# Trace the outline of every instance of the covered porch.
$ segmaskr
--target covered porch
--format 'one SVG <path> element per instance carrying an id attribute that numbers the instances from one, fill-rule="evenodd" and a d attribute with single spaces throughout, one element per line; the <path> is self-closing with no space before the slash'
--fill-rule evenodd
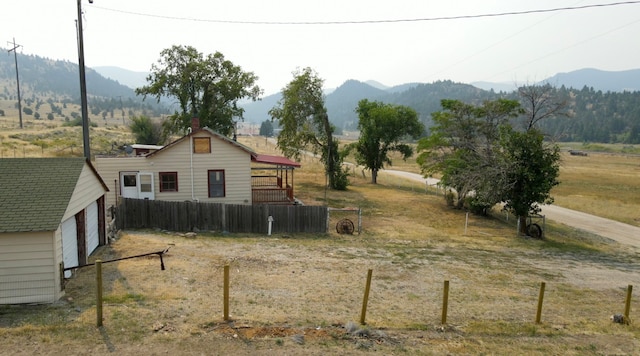
<path id="1" fill-rule="evenodd" d="M 298 163 L 290 160 L 284 157 L 259 154 L 252 155 L 251 180 L 252 198 L 253 204 L 280 204 L 284 205 L 295 204 L 294 187 L 294 169 L 302 166 Z"/>

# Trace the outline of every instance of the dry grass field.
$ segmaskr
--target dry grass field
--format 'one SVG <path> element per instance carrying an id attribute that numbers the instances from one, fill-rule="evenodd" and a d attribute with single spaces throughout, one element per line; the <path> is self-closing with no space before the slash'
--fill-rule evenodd
<path id="1" fill-rule="evenodd" d="M 625 155 L 606 153 L 591 153 L 587 156 L 572 156 L 568 154 L 563 155 L 560 178 L 561 184 L 554 188 L 552 192 L 558 205 L 571 209 L 577 210 L 619 221 L 640 227 L 640 187 L 639 183 L 640 173 L 640 155 Z"/>
<path id="2" fill-rule="evenodd" d="M 218 232 L 201 233 L 195 238 L 159 231 L 124 231 L 111 245 L 102 247 L 94 258 L 107 260 L 170 248 L 163 271 L 157 256 L 107 263 L 103 265 L 104 301 L 103 327 L 96 328 L 95 267 L 82 268 L 67 282 L 67 298 L 52 306 L 0 306 L 1 355 L 115 354 L 248 355 L 403 354 L 454 355 L 635 355 L 640 351 L 640 328 L 636 322 L 626 325 L 612 323 L 609 316 L 623 312 L 627 285 L 640 285 L 640 251 L 548 221 L 545 241 L 516 237 L 513 221 L 505 222 L 498 213 L 491 217 L 470 216 L 465 230 L 466 213 L 448 208 L 442 198 L 413 183 L 382 175 L 379 185 L 373 185 L 356 169 L 347 192 L 325 190 L 321 167 L 312 157 L 305 157 L 295 174 L 296 194 L 306 204 L 327 204 L 332 207 L 362 207 L 362 234 L 339 235 L 332 230 L 327 235 L 225 235 Z M 596 180 L 613 175 L 619 158 L 602 159 L 593 155 L 586 157 L 563 157 L 562 185 L 582 177 L 584 181 L 560 192 L 571 202 L 574 195 L 590 196 Z M 223 321 L 223 266 L 230 265 L 230 322 Z M 260 152 L 273 153 L 274 145 L 264 139 L 241 137 L 241 142 Z M 368 269 L 373 271 L 365 325 L 359 323 Z M 628 187 L 625 198 L 637 193 L 639 184 L 632 179 L 621 178 L 614 180 L 618 188 Z M 442 324 L 443 281 L 450 281 L 447 322 Z M 546 283 L 541 323 L 535 323 L 540 283 Z M 340 218 L 356 219 L 354 213 L 332 213 L 331 227 Z M 633 297 L 630 317 L 637 320 L 638 301 Z M 637 214 L 640 199 L 628 200 Z M 632 159 L 627 168 L 638 170 Z M 401 159 L 393 168 L 402 169 Z"/>
<path id="3" fill-rule="evenodd" d="M 82 156 L 83 149 L 82 126 L 62 126 L 65 122 L 61 117 L 57 117 L 53 120 L 44 119 L 36 120 L 31 116 L 23 115 L 23 128 L 19 129 L 19 121 L 16 110 L 5 109 L 7 116 L 0 116 L 0 158 L 46 157 L 69 156 Z M 91 121 L 97 123 L 90 130 L 92 153 L 106 154 L 124 143 L 131 143 L 132 135 L 127 127 L 123 125 L 121 119 L 109 118 L 105 121 L 101 119 Z M 79 108 L 70 105 L 63 112 L 67 115 L 73 111 L 80 112 Z M 0 110 L 3 106 L 8 107 L 7 100 L 0 100 Z"/>
<path id="4" fill-rule="evenodd" d="M 564 148 L 561 155 L 559 183 L 551 192 L 556 205 L 571 209 L 615 220 L 636 226 L 640 226 L 640 154 L 632 153 L 619 153 L 631 149 L 620 145 L 600 145 L 594 148 L 602 150 L 595 152 L 589 152 L 587 156 L 573 156 L 568 153 L 568 148 Z M 392 169 L 420 173 L 414 157 L 404 162 L 399 156 L 394 156 Z M 390 184 L 400 184 L 397 179 L 387 176 L 386 182 Z M 386 177 L 382 174 L 382 183 Z"/>

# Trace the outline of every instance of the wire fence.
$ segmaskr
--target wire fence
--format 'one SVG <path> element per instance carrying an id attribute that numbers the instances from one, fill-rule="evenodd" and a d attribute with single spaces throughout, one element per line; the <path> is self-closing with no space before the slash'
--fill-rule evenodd
<path id="1" fill-rule="evenodd" d="M 596 291 L 589 295 L 584 291 L 573 295 L 562 283 L 534 282 L 509 284 L 502 281 L 495 283 L 480 283 L 458 278 L 415 284 L 409 283 L 395 273 L 379 269 L 361 270 L 335 274 L 331 281 L 321 278 L 289 279 L 289 283 L 273 282 L 275 272 L 258 266 L 249 259 L 234 260 L 231 264 L 215 266 L 206 280 L 201 280 L 196 276 L 179 276 L 184 271 L 178 266 L 172 266 L 169 256 L 166 271 L 160 272 L 155 257 L 136 262 L 139 268 L 144 268 L 147 273 L 126 273 L 127 268 L 104 266 L 105 276 L 98 279 L 105 284 L 101 301 L 96 301 L 96 312 L 103 313 L 100 303 L 104 302 L 105 323 L 110 323 L 109 319 L 122 312 L 126 305 L 144 300 L 137 308 L 145 309 L 145 305 L 154 306 L 163 314 L 169 308 L 177 308 L 197 319 L 210 321 L 241 320 L 258 324 L 279 323 L 325 325 L 338 321 L 359 320 L 360 324 L 372 323 L 378 327 L 406 327 L 420 325 L 456 325 L 499 322 L 520 324 L 565 323 L 569 320 L 580 323 L 601 323 L 613 315 L 620 315 L 624 324 L 631 320 L 632 284 L 616 294 L 608 294 L 610 309 L 604 312 L 594 312 L 592 304 L 603 295 Z M 304 273 L 327 273 L 311 266 Z M 97 272 L 93 268 L 84 272 L 91 276 Z M 97 297 L 97 288 L 87 293 Z"/>
<path id="2" fill-rule="evenodd" d="M 331 238 L 309 250 L 303 238 L 292 246 L 277 239 L 257 238 L 250 243 L 232 244 L 226 238 L 210 240 L 206 237 L 191 239 L 174 235 L 150 239 L 143 233 L 128 235 L 117 253 L 109 246 L 104 246 L 94 258 L 115 261 L 104 265 L 102 279 L 105 323 L 117 323 L 125 312 L 127 319 L 139 317 L 150 322 L 175 323 L 184 319 L 199 325 L 231 319 L 250 324 L 328 325 L 356 320 L 379 327 L 408 328 L 424 325 L 462 325 L 492 323 L 532 324 L 545 323 L 582 327 L 590 323 L 596 325 L 609 322 L 612 315 L 623 315 L 628 320 L 634 319 L 631 283 L 640 283 L 636 274 L 617 270 L 604 282 L 596 277 L 572 281 L 559 277 L 552 266 L 547 270 L 494 253 L 495 258 L 488 258 L 489 251 L 478 251 L 459 255 L 456 263 L 447 262 L 451 257 L 430 249 L 392 246 L 388 249 L 375 248 L 362 243 L 344 244 Z M 96 306 L 96 268 L 90 266 L 79 270 L 68 282 L 66 295 L 74 300 L 90 298 L 86 304 Z M 134 245 L 152 252 L 127 259 Z M 168 243 L 171 249 L 161 248 L 163 259 L 153 247 L 161 242 Z"/>

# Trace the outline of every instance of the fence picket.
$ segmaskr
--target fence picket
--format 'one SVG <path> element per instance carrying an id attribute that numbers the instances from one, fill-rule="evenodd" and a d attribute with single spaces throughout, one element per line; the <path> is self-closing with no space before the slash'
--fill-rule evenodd
<path id="1" fill-rule="evenodd" d="M 273 216 L 273 233 L 326 233 L 327 219 L 327 207 L 321 206 L 254 205 L 224 204 L 193 202 L 182 202 L 136 199 L 121 199 L 116 211 L 116 223 L 118 229 L 156 228 L 173 231 L 220 231 L 224 230 L 234 233 L 266 233 L 268 228 L 268 217 Z"/>

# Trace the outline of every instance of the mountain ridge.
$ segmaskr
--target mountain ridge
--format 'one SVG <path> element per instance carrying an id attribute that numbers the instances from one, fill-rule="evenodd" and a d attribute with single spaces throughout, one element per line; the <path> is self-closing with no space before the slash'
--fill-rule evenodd
<path id="1" fill-rule="evenodd" d="M 548 83 L 554 86 L 563 86 L 581 90 L 584 86 L 605 92 L 640 91 L 640 69 L 632 69 L 620 71 L 610 71 L 591 68 L 583 68 L 572 71 L 558 73 L 546 79 L 533 83 L 538 84 Z M 106 78 L 116 81 L 133 89 L 147 84 L 146 79 L 150 72 L 142 72 L 132 71 L 119 67 L 109 66 L 91 68 Z M 508 92 L 517 90 L 517 86 L 528 83 L 502 82 L 475 81 L 467 83 L 483 90 L 499 92 Z M 362 82 L 373 88 L 386 91 L 401 91 L 423 83 L 415 82 L 406 83 L 394 86 L 389 86 L 373 79 Z M 336 88 L 326 89 L 327 94 L 331 94 Z M 354 79 L 346 79 L 343 85 Z M 277 93 L 266 94 L 267 97 Z"/>
<path id="2" fill-rule="evenodd" d="M 133 71 L 123 68 L 115 66 L 99 66 L 91 68 L 106 78 L 111 79 L 117 82 L 130 88 L 135 89 L 139 87 L 145 86 L 147 83 L 146 79 L 150 72 L 141 72 Z"/>
<path id="3" fill-rule="evenodd" d="M 555 97 L 568 103 L 572 117 L 545 120 L 541 128 L 558 139 L 577 141 L 640 143 L 640 91 L 634 90 L 640 82 L 640 69 L 616 72 L 586 68 L 568 73 L 560 73 L 543 81 L 552 85 Z M 408 83 L 391 87 L 375 81 L 363 82 L 350 79 L 333 90 L 325 90 L 325 104 L 331 121 L 339 131 L 357 129 L 358 119 L 355 110 L 359 101 L 363 99 L 382 101 L 391 104 L 408 106 L 416 110 L 422 122 L 429 128 L 431 124 L 431 113 L 441 110 L 441 99 L 459 100 L 477 106 L 484 101 L 502 98 L 519 101 L 517 93 L 512 91 L 485 89 L 475 85 L 444 80 L 427 83 Z M 56 61 L 31 55 L 27 56 L 19 55 L 21 88 L 26 109 L 42 117 L 60 117 L 59 109 L 62 104 L 79 102 L 78 66 L 68 61 Z M 148 73 L 130 71 L 115 67 L 98 67 L 97 69 L 87 68 L 87 93 L 89 97 L 90 115 L 96 119 L 114 115 L 115 111 L 121 112 L 130 111 L 132 116 L 141 114 L 159 117 L 168 113 L 166 106 L 153 100 L 143 101 L 141 97 L 135 95 L 134 89 L 120 83 L 126 83 L 132 86 L 140 86 Z M 0 84 L 4 84 L 4 91 L 0 93 L 1 109 L 13 111 L 16 98 L 15 89 L 15 71 L 12 58 L 0 56 Z M 257 102 L 241 102 L 241 107 L 245 110 L 244 121 L 257 124 L 272 119 L 267 112 L 281 100 L 281 93 L 264 96 Z M 51 100 L 51 106 L 43 104 Z M 109 77 L 104 77 L 98 70 Z"/>

